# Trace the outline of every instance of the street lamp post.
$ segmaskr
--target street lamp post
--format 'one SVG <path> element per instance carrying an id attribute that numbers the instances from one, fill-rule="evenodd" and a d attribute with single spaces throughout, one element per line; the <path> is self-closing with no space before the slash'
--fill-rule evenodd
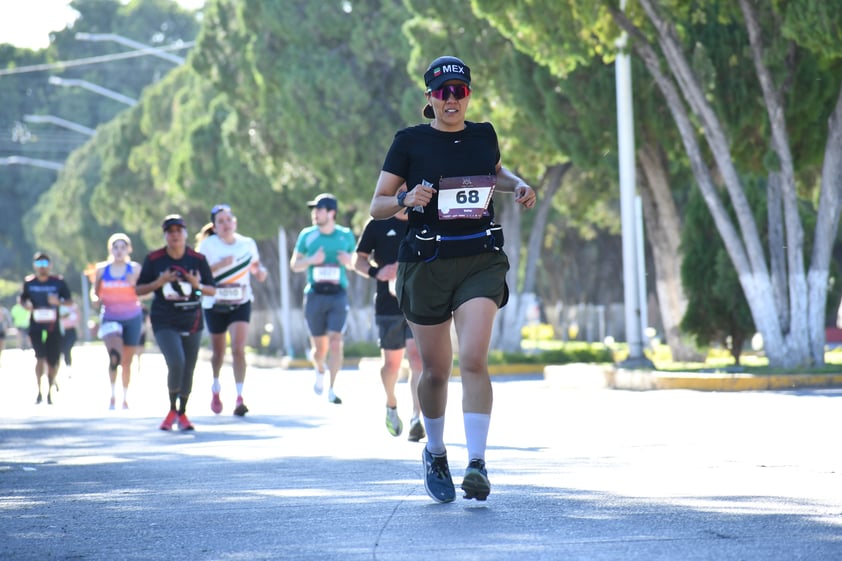
<path id="1" fill-rule="evenodd" d="M 70 87 L 79 87 L 128 105 L 133 106 L 137 104 L 137 100 L 128 96 L 126 96 L 117 92 L 89 82 L 84 80 L 76 79 L 70 79 L 53 76 L 48 79 L 50 84 L 59 86 Z"/>
<path id="2" fill-rule="evenodd" d="M 47 169 L 60 170 L 64 167 L 64 163 L 40 159 L 26 157 L 24 156 L 12 156 L 8 157 L 0 157 L 0 166 L 23 165 L 28 165 Z"/>
<path id="3" fill-rule="evenodd" d="M 95 134 L 95 130 L 80 124 L 58 117 L 50 115 L 24 115 L 24 121 L 32 123 L 47 123 L 66 128 L 87 136 L 92 136 Z"/>
<path id="4" fill-rule="evenodd" d="M 148 51 L 150 55 L 155 56 L 179 65 L 185 62 L 184 58 L 162 50 L 113 33 L 91 33 L 79 32 L 74 35 L 77 40 L 88 41 L 107 41 L 114 42 L 140 50 Z"/>
<path id="5" fill-rule="evenodd" d="M 652 362 L 643 354 L 647 315 L 645 295 L 645 263 L 643 259 L 642 222 L 642 212 L 636 199 L 635 151 L 631 64 L 627 48 L 627 37 L 624 32 L 618 41 L 618 52 L 615 62 L 618 133 L 618 161 L 620 189 L 624 295 L 626 337 L 629 349 L 629 355 L 623 365 L 630 368 L 652 367 Z M 625 10 L 627 0 L 620 0 L 621 10 Z"/>

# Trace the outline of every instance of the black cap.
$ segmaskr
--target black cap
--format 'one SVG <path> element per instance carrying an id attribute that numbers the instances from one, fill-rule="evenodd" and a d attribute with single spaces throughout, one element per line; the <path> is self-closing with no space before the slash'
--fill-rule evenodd
<path id="1" fill-rule="evenodd" d="M 424 77 L 426 87 L 430 90 L 434 90 L 439 88 L 446 82 L 450 80 L 459 80 L 470 86 L 471 81 L 470 68 L 460 59 L 453 56 L 442 56 L 432 61 L 425 72 Z"/>
<path id="2" fill-rule="evenodd" d="M 322 193 L 312 200 L 307 202 L 307 206 L 310 208 L 323 208 L 336 211 L 338 207 L 338 202 L 334 195 L 327 193 Z"/>
<path id="3" fill-rule="evenodd" d="M 166 216 L 162 224 L 162 230 L 166 231 L 172 226 L 179 226 L 186 229 L 186 225 L 182 216 L 178 214 L 171 214 Z"/>
<path id="4" fill-rule="evenodd" d="M 35 261 L 40 260 L 44 260 L 51 261 L 49 255 L 41 251 L 37 251 L 39 252 L 34 253 L 32 260 Z"/>

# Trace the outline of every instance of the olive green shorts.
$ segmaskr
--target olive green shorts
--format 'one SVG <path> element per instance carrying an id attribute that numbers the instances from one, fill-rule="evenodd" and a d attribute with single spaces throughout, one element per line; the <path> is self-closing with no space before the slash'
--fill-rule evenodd
<path id="1" fill-rule="evenodd" d="M 484 253 L 473 256 L 434 260 L 430 262 L 399 262 L 396 285 L 396 293 L 400 307 L 409 321 L 422 325 L 436 325 L 444 322 L 452 317 L 452 312 L 468 300 L 479 297 L 485 297 L 493 300 L 500 309 L 507 303 L 509 291 L 506 282 L 506 274 L 509 268 L 508 258 L 503 251 L 491 253 Z"/>

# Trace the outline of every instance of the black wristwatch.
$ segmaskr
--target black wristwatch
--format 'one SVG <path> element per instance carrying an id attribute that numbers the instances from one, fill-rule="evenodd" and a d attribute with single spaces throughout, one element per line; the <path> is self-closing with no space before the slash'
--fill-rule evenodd
<path id="1" fill-rule="evenodd" d="M 398 205 L 402 208 L 406 207 L 405 206 L 404 202 L 406 197 L 408 193 L 408 191 L 403 191 L 401 192 L 396 195 Z"/>

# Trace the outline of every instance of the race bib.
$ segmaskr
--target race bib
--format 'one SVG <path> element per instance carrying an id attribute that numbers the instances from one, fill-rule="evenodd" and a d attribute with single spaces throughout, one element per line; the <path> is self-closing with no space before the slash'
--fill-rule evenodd
<path id="1" fill-rule="evenodd" d="M 32 314 L 33 320 L 37 323 L 54 323 L 57 318 L 57 311 L 53 308 L 37 308 L 32 310 Z"/>
<path id="2" fill-rule="evenodd" d="M 216 286 L 216 290 L 215 301 L 222 303 L 230 302 L 239 303 L 244 299 L 245 293 L 245 289 L 244 285 L 230 284 Z"/>
<path id="3" fill-rule="evenodd" d="M 496 185 L 496 176 L 492 175 L 452 177 L 440 179 L 438 195 L 438 215 L 440 220 L 463 219 L 478 219 L 488 215 L 487 209 Z"/>
<path id="4" fill-rule="evenodd" d="M 108 322 L 108 321 L 101 324 L 98 330 L 98 337 L 101 339 L 114 334 L 122 334 L 123 328 L 122 324 L 118 322 Z"/>
<path id="5" fill-rule="evenodd" d="M 325 266 L 317 266 L 313 268 L 313 281 L 317 283 L 325 283 L 340 284 L 340 268 L 335 265 L 327 265 Z"/>

